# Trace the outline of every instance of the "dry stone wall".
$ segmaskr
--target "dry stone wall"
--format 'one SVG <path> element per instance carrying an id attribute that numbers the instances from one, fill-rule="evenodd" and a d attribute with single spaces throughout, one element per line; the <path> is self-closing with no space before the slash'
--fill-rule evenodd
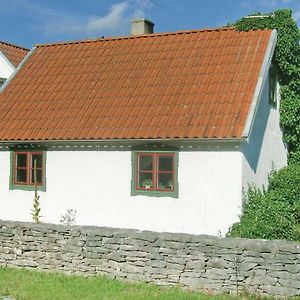
<path id="1" fill-rule="evenodd" d="M 40 224 L 0 221 L 0 266 L 17 267 L 22 267 L 40 270 L 47 270 L 89 275 L 104 275 L 125 280 L 150 282 L 163 285 L 178 285 L 195 290 L 202 290 L 218 293 L 240 293 L 247 292 L 259 294 L 266 296 L 276 296 L 283 297 L 300 295 L 300 244 L 286 241 L 274 241 L 252 240 L 233 238 L 219 238 L 210 236 L 164 233 L 96 227 L 83 227 L 79 226 L 71 227 L 49 224 Z"/>

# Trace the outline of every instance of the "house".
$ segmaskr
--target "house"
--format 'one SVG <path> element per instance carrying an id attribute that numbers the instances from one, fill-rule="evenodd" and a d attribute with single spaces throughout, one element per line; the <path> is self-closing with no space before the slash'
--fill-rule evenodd
<path id="1" fill-rule="evenodd" d="M 12 74 L 16 69 L 21 62 L 29 51 L 29 50 L 25 48 L 0 41 L 0 88 L 4 83 Z"/>
<path id="2" fill-rule="evenodd" d="M 280 96 L 276 73 L 271 63 L 276 41 L 276 31 L 266 30 L 238 32 L 231 28 L 196 30 L 165 33 L 152 33 L 153 24 L 144 19 L 133 25 L 139 29 L 130 36 L 38 45 L 31 50 L 9 83 L 4 85 L 0 97 L 0 219 L 32 221 L 34 161 L 40 197 L 42 221 L 58 223 L 68 209 L 76 210 L 76 223 L 81 224 L 140 229 L 145 230 L 221 235 L 225 234 L 230 226 L 240 218 L 244 191 L 251 183 L 259 187 L 267 184 L 267 177 L 273 168 L 280 168 L 286 165 L 286 152 L 279 123 Z"/>

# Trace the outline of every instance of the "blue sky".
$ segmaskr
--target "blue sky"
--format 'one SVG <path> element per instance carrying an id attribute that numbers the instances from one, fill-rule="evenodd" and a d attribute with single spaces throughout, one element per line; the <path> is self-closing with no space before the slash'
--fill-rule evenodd
<path id="1" fill-rule="evenodd" d="M 294 18 L 300 26 L 300 0 L 294 0 L 0 0 L 0 40 L 22 45 L 30 48 L 35 44 L 78 39 L 93 38 L 103 36 L 129 35 L 130 29 L 130 20 L 135 17 L 145 17 L 152 20 L 155 24 L 155 32 L 160 32 L 193 29 L 218 27 L 234 21 L 245 15 L 258 11 L 266 13 L 281 8 L 292 8 Z"/>

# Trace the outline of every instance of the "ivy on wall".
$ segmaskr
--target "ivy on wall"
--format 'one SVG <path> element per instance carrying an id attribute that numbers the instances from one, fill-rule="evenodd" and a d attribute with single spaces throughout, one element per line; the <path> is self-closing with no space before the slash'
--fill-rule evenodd
<path id="1" fill-rule="evenodd" d="M 284 141 L 288 144 L 289 154 L 289 162 L 300 162 L 300 43 L 300 33 L 296 23 L 292 17 L 292 11 L 288 9 L 282 9 L 270 14 L 266 17 L 248 18 L 243 18 L 237 21 L 234 25 L 235 28 L 240 31 L 246 31 L 256 29 L 262 29 L 266 28 L 271 29 L 276 29 L 278 34 L 277 39 L 277 44 L 275 50 L 273 63 L 278 70 L 279 80 L 281 88 L 281 106 L 280 110 L 281 114 L 281 126 L 284 132 Z M 256 13 L 256 15 L 261 15 L 260 13 Z"/>

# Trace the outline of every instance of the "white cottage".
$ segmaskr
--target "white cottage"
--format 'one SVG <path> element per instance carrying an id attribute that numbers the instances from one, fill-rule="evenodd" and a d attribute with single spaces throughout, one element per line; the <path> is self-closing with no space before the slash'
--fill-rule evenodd
<path id="1" fill-rule="evenodd" d="M 0 219 L 30 221 L 33 198 L 33 161 L 37 161 L 37 177 L 40 193 L 42 221 L 57 223 L 69 208 L 77 211 L 76 224 L 107 226 L 147 230 L 203 234 L 224 235 L 232 224 L 238 220 L 242 208 L 243 190 L 253 183 L 258 186 L 266 185 L 268 175 L 273 166 L 278 169 L 286 165 L 286 153 L 279 124 L 279 88 L 271 64 L 276 41 L 276 32 L 269 30 L 240 32 L 230 29 L 199 30 L 154 34 L 141 32 L 131 36 L 41 45 L 34 47 L 9 83 L 4 85 L 0 97 Z M 147 27 L 147 21 L 143 20 L 142 25 Z"/>
<path id="2" fill-rule="evenodd" d="M 0 87 L 4 84 L 7 79 L 11 76 L 21 62 L 29 51 L 28 49 L 18 46 L 4 42 L 0 41 Z"/>

